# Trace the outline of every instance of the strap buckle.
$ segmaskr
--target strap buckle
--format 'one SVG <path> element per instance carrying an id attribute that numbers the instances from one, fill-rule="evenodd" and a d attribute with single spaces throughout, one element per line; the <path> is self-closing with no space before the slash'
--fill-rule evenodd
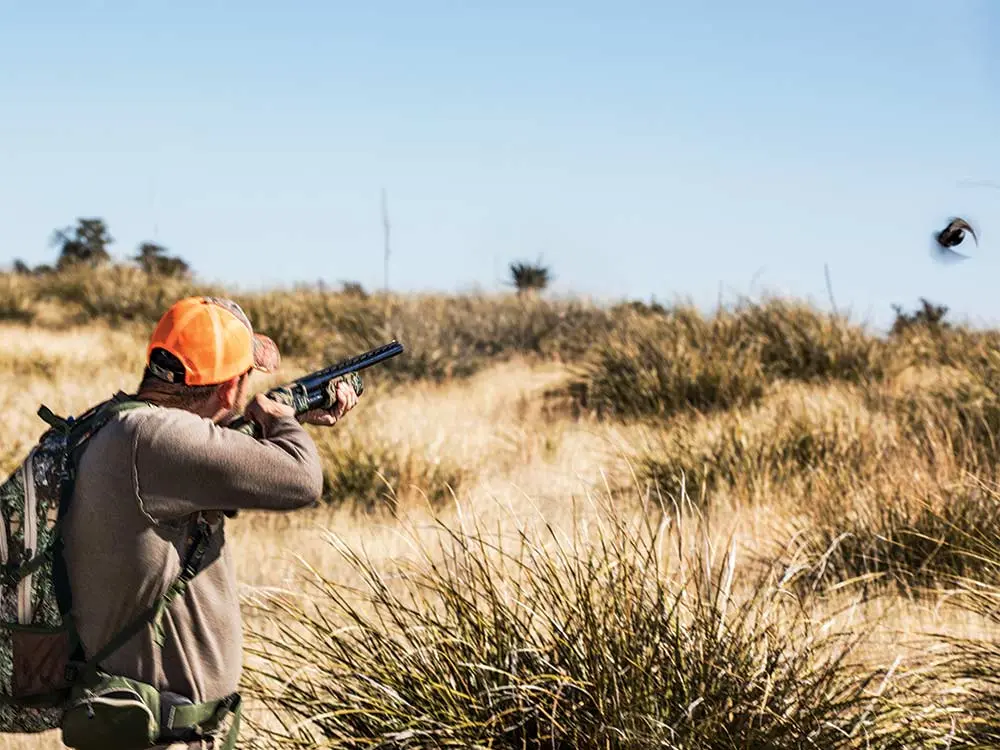
<path id="1" fill-rule="evenodd" d="M 227 715 L 238 711 L 241 703 L 240 693 L 234 693 L 219 700 L 196 704 L 184 696 L 164 690 L 160 695 L 160 723 L 161 729 L 158 741 L 179 742 L 191 742 L 206 737 L 215 736 Z"/>
<path id="2" fill-rule="evenodd" d="M 67 436 L 71 431 L 74 421 L 73 417 L 67 417 L 65 418 L 57 416 L 48 406 L 41 405 L 36 414 L 54 429 Z"/>

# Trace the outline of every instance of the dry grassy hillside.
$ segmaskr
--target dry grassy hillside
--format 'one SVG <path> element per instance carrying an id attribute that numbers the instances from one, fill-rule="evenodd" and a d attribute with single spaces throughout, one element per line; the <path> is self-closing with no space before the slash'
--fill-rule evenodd
<path id="1" fill-rule="evenodd" d="M 785 300 L 742 306 L 707 318 L 689 309 L 633 305 L 604 309 L 578 302 L 504 298 L 369 298 L 301 290 L 238 296 L 259 328 L 276 337 L 288 353 L 282 373 L 258 384 L 261 389 L 329 360 L 398 336 L 409 352 L 369 378 L 370 389 L 357 412 L 332 432 L 311 428 L 325 461 L 326 485 L 322 507 L 288 515 L 247 514 L 230 522 L 249 628 L 246 685 L 254 709 L 244 745 L 358 747 L 881 748 L 990 746 L 999 738 L 994 605 L 1000 580 L 995 444 L 1000 418 L 998 333 L 915 325 L 889 338 Z M 0 397 L 7 426 L 0 448 L 0 470 L 10 471 L 45 426 L 33 415 L 39 403 L 71 413 L 136 382 L 149 325 L 171 300 L 196 289 L 116 270 L 46 278 L 0 277 Z M 60 747 L 57 737 L 8 740 L 8 747 Z"/>

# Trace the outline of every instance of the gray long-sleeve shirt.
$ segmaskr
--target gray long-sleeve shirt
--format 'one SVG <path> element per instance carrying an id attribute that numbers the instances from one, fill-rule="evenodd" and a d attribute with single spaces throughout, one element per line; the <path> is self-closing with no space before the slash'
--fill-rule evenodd
<path id="1" fill-rule="evenodd" d="M 196 702 L 221 698 L 237 690 L 242 668 L 242 624 L 235 576 L 221 511 L 240 509 L 292 510 L 317 501 L 322 489 L 322 473 L 317 450 L 311 438 L 294 417 L 272 419 L 264 427 L 264 439 L 257 440 L 180 409 L 142 407 L 118 416 L 91 439 L 82 457 L 72 502 L 64 522 L 65 557 L 73 600 L 73 618 L 88 658 L 166 592 L 180 570 L 194 513 L 206 512 L 215 529 L 200 572 L 190 583 L 185 595 L 174 601 L 162 620 L 167 641 L 162 650 L 155 645 L 152 627 L 147 627 L 101 665 L 105 670 L 187 696 Z"/>

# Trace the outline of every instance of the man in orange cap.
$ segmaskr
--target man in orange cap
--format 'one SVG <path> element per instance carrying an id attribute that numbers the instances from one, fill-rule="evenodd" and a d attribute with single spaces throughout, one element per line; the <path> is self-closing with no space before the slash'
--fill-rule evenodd
<path id="1" fill-rule="evenodd" d="M 223 426 L 240 412 L 252 371 L 274 372 L 279 363 L 278 349 L 270 338 L 254 333 L 248 318 L 234 301 L 196 296 L 178 302 L 163 315 L 148 344 L 146 368 L 135 400 L 143 404 L 120 413 L 91 438 L 80 460 L 73 495 L 63 522 L 65 573 L 72 602 L 71 615 L 81 644 L 77 659 L 106 675 L 120 675 L 153 687 L 159 693 L 160 747 L 231 748 L 238 730 L 238 687 L 242 665 L 241 619 L 235 572 L 224 532 L 225 514 L 244 509 L 288 511 L 314 504 L 321 495 L 323 478 L 317 449 L 301 422 L 332 426 L 353 408 L 359 399 L 350 385 L 340 383 L 336 408 L 296 417 L 291 408 L 259 394 L 244 411 L 260 428 L 260 439 Z"/>

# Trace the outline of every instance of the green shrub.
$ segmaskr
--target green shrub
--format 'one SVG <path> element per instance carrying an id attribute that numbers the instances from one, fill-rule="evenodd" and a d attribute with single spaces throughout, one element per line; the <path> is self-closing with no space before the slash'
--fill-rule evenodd
<path id="1" fill-rule="evenodd" d="M 67 305 L 73 305 L 81 311 L 77 321 L 103 320 L 111 322 L 135 321 L 150 325 L 155 324 L 172 303 L 178 299 L 196 294 L 211 293 L 211 289 L 196 286 L 184 279 L 152 276 L 133 266 L 116 265 L 97 268 L 81 267 L 77 264 L 59 272 L 39 277 L 35 281 L 39 296 Z"/>
<path id="2" fill-rule="evenodd" d="M 599 342 L 566 391 L 584 410 L 626 418 L 651 417 L 665 418 L 684 411 L 706 412 L 744 406 L 760 399 L 772 383 L 788 380 L 811 382 L 843 381 L 861 383 L 880 377 L 884 358 L 883 343 L 862 329 L 837 317 L 824 315 L 800 304 L 775 299 L 764 304 L 743 304 L 734 311 L 721 310 L 708 319 L 690 307 L 666 308 L 641 304 L 615 306 L 616 328 Z"/>

